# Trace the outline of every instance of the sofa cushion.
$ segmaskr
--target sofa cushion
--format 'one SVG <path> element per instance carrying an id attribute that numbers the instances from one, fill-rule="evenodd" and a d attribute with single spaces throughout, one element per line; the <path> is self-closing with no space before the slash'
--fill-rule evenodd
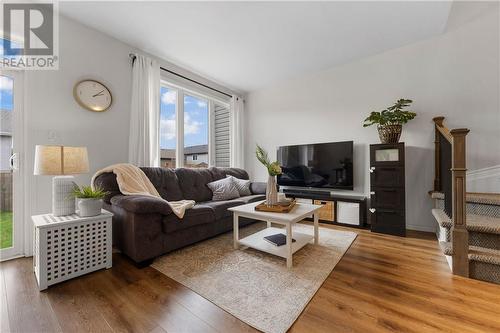
<path id="1" fill-rule="evenodd" d="M 197 204 L 191 208 L 186 210 L 184 217 L 180 220 L 174 213 L 164 217 L 162 221 L 162 229 L 164 233 L 170 233 L 179 230 L 192 227 L 198 225 L 209 223 L 214 223 L 216 219 L 215 212 L 211 207 L 205 205 Z"/>
<path id="2" fill-rule="evenodd" d="M 258 194 L 254 195 L 242 196 L 236 200 L 241 201 L 245 203 L 245 204 L 254 202 L 261 201 L 266 199 L 266 196 L 261 194 Z"/>
<path id="3" fill-rule="evenodd" d="M 120 195 L 121 193 L 117 183 L 115 174 L 111 172 L 107 172 L 97 176 L 94 182 L 95 186 L 96 186 L 106 191 L 107 193 L 103 200 L 105 203 L 110 204 L 111 202 L 111 198 L 117 195 Z"/>
<path id="4" fill-rule="evenodd" d="M 208 188 L 212 191 L 212 201 L 216 201 L 229 200 L 237 198 L 240 196 L 237 188 L 232 178 L 226 178 L 214 181 L 207 184 Z"/>
<path id="5" fill-rule="evenodd" d="M 211 173 L 214 181 L 215 180 L 225 178 L 229 175 L 234 177 L 236 178 L 248 180 L 249 178 L 248 174 L 245 170 L 237 168 L 224 168 L 212 167 L 208 169 Z"/>
<path id="6" fill-rule="evenodd" d="M 169 168 L 149 167 L 142 167 L 141 169 L 146 175 L 148 177 L 159 193 L 161 197 L 169 201 L 178 201 L 183 199 L 183 194 L 181 190 L 177 176 L 174 170 Z"/>
<path id="7" fill-rule="evenodd" d="M 178 178 L 180 187 L 183 194 L 184 199 L 194 200 L 198 202 L 208 201 L 212 199 L 212 191 L 205 185 L 214 180 L 211 172 L 207 169 L 199 169 L 179 168 L 174 170 Z"/>
<path id="8" fill-rule="evenodd" d="M 266 182 L 252 182 L 250 186 L 250 191 L 251 189 L 252 194 L 266 194 L 267 184 Z"/>
<path id="9" fill-rule="evenodd" d="M 119 194 L 111 198 L 111 203 L 116 206 L 120 207 L 129 212 L 141 214 L 145 214 L 158 213 L 164 215 L 168 215 L 172 213 L 172 209 L 168 203 L 160 198 L 141 195 L 125 195 Z"/>
<path id="10" fill-rule="evenodd" d="M 232 216 L 232 212 L 227 210 L 229 208 L 245 204 L 245 202 L 238 199 L 234 199 L 236 200 L 216 201 L 209 201 L 201 203 L 200 204 L 204 206 L 210 207 L 213 211 L 217 220 L 227 217 L 228 217 Z"/>
<path id="11" fill-rule="evenodd" d="M 252 195 L 250 188 L 251 182 L 250 180 L 240 179 L 230 175 L 227 175 L 226 178 L 230 178 L 233 182 L 238 191 L 239 195 L 242 196 Z"/>

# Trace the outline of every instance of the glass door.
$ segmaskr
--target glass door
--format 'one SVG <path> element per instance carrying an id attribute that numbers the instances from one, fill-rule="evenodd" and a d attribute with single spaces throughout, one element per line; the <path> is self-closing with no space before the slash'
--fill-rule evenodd
<path id="1" fill-rule="evenodd" d="M 23 253 L 23 220 L 23 214 L 24 212 L 22 194 L 22 178 L 20 161 L 22 152 L 22 133 L 23 128 L 22 123 L 22 85 L 23 72 L 17 72 L 3 71 L 0 75 L 0 113 L 1 118 L 0 127 L 0 260 L 5 260 L 19 256 Z"/>

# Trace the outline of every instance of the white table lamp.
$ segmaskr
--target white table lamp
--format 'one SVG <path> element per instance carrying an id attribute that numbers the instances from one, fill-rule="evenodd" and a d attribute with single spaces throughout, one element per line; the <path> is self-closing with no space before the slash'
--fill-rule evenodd
<path id="1" fill-rule="evenodd" d="M 70 215 L 75 213 L 75 201 L 72 195 L 72 191 L 75 186 L 73 174 L 89 173 L 88 155 L 86 147 L 76 147 L 37 145 L 35 153 L 34 175 L 54 175 L 53 181 L 52 198 L 52 212 L 54 216 Z"/>

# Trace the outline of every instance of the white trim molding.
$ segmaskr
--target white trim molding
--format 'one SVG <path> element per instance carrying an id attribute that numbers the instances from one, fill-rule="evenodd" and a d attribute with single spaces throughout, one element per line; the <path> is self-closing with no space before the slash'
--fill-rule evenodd
<path id="1" fill-rule="evenodd" d="M 467 172 L 467 192 L 495 193 L 500 193 L 500 165 L 490 167 L 481 169 L 473 170 Z"/>
<path id="2" fill-rule="evenodd" d="M 407 230 L 411 230 L 418 231 L 435 233 L 436 231 L 436 227 L 433 225 L 423 225 L 407 224 L 406 227 Z"/>
<path id="3" fill-rule="evenodd" d="M 8 157 L 13 158 L 11 169 L 13 170 L 12 175 L 13 189 L 12 200 L 13 208 L 12 247 L 0 249 L 0 261 L 8 260 L 23 256 L 25 252 L 26 229 L 24 216 L 26 207 L 26 203 L 25 196 L 26 192 L 25 188 L 26 184 L 24 174 L 29 169 L 25 163 L 26 151 L 27 119 L 25 115 L 26 95 L 25 90 L 25 76 L 24 71 L 2 71 L 2 76 L 10 77 L 13 81 L 13 107 L 11 135 L 13 144 L 12 151 L 13 156 L 9 152 Z M 33 173 L 33 168 L 30 172 Z"/>

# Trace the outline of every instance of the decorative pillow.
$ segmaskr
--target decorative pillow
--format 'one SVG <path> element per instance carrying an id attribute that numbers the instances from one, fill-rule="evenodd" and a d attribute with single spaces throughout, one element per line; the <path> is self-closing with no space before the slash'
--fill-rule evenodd
<path id="1" fill-rule="evenodd" d="M 212 200 L 215 201 L 228 200 L 240 197 L 239 193 L 234 181 L 230 178 L 225 178 L 215 181 L 211 182 L 207 184 L 208 188 L 212 191 L 213 195 Z"/>
<path id="2" fill-rule="evenodd" d="M 240 179 L 230 175 L 227 175 L 226 178 L 230 178 L 233 180 L 234 184 L 238 191 L 240 196 L 247 196 L 252 195 L 250 188 L 251 181 L 249 180 Z"/>

